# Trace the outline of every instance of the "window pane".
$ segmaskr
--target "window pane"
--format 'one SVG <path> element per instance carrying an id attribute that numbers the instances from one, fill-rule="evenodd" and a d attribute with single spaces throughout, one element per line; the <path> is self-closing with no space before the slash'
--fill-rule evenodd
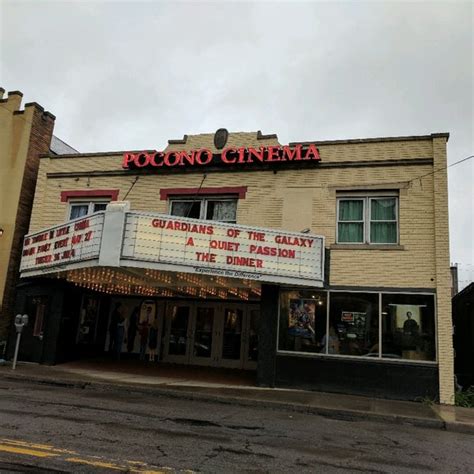
<path id="1" fill-rule="evenodd" d="M 377 199 L 371 199 L 371 220 L 396 220 L 396 198 L 379 198 Z"/>
<path id="2" fill-rule="evenodd" d="M 241 355 L 242 330 L 243 316 L 243 312 L 240 308 L 234 309 L 224 308 L 224 328 L 222 340 L 222 348 L 221 355 L 223 359 L 231 359 L 236 360 L 240 359 Z"/>
<path id="3" fill-rule="evenodd" d="M 201 201 L 177 201 L 171 203 L 171 214 L 176 216 L 194 218 L 199 219 L 200 217 Z"/>
<path id="4" fill-rule="evenodd" d="M 212 344 L 214 321 L 214 307 L 198 307 L 196 311 L 196 326 L 194 340 L 194 356 L 211 358 L 212 348 Z"/>
<path id="5" fill-rule="evenodd" d="M 372 222 L 370 232 L 370 239 L 371 243 L 397 243 L 397 222 Z"/>
<path id="6" fill-rule="evenodd" d="M 46 296 L 40 296 L 38 297 L 34 297 L 32 300 L 34 318 L 33 325 L 33 336 L 42 336 L 43 334 L 45 316 L 48 299 Z"/>
<path id="7" fill-rule="evenodd" d="M 338 223 L 338 242 L 349 242 L 356 243 L 363 242 L 363 223 Z"/>
<path id="8" fill-rule="evenodd" d="M 74 219 L 87 215 L 89 206 L 87 205 L 89 204 L 79 204 L 75 205 L 71 205 L 70 219 Z"/>
<path id="9" fill-rule="evenodd" d="M 357 356 L 369 356 L 378 357 L 379 348 L 378 346 L 379 308 L 378 310 L 379 298 L 378 294 L 363 293 L 330 292 L 330 320 L 329 335 L 330 353 Z"/>
<path id="10" fill-rule="evenodd" d="M 168 353 L 171 355 L 185 355 L 187 348 L 187 334 L 190 308 L 187 306 L 173 306 L 169 339 L 169 344 Z"/>
<path id="11" fill-rule="evenodd" d="M 388 358 L 399 358 L 415 360 L 427 360 L 432 361 L 436 360 L 435 339 L 434 295 L 382 294 L 382 356 Z"/>
<path id="12" fill-rule="evenodd" d="M 236 222 L 236 201 L 208 201 L 207 206 L 207 214 L 206 219 L 221 221 L 229 221 Z"/>
<path id="13" fill-rule="evenodd" d="M 281 293 L 280 304 L 280 316 L 279 349 L 291 351 L 321 353 L 325 353 L 326 336 L 327 299 L 326 292 L 306 290 L 299 291 L 285 291 Z"/>
<path id="14" fill-rule="evenodd" d="M 363 201 L 359 199 L 360 200 L 339 200 L 339 221 L 359 221 L 363 220 Z"/>
<path id="15" fill-rule="evenodd" d="M 101 211 L 106 209 L 108 203 L 94 203 L 93 206 L 93 212 L 96 212 Z"/>

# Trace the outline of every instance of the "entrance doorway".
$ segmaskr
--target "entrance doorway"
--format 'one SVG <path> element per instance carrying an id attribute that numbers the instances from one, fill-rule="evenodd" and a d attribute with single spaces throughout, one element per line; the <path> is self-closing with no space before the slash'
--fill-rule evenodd
<path id="1" fill-rule="evenodd" d="M 213 366 L 254 370 L 257 364 L 258 325 L 260 313 L 258 305 L 247 305 L 234 303 L 174 302 L 168 302 L 165 317 L 163 356 L 163 361 L 185 364 Z"/>

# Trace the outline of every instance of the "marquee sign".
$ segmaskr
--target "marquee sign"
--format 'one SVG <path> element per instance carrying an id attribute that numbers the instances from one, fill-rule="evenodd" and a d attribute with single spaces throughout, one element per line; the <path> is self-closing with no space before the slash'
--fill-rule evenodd
<path id="1" fill-rule="evenodd" d="M 312 144 L 304 146 L 300 144 L 293 147 L 287 146 L 262 146 L 258 148 L 232 147 L 224 148 L 222 152 L 213 154 L 211 150 L 204 148 L 188 151 L 145 151 L 136 153 L 128 152 L 123 155 L 122 168 L 127 169 L 140 169 L 144 168 L 160 170 L 168 169 L 203 168 L 215 166 L 239 168 L 245 169 L 256 168 L 272 164 L 279 165 L 297 163 L 319 162 L 321 159 L 316 145 Z"/>
<path id="2" fill-rule="evenodd" d="M 288 232 L 201 220 L 175 217 L 167 215 L 128 213 L 126 217 L 125 231 L 121 258 L 164 265 L 173 265 L 176 270 L 192 273 L 200 273 L 270 282 L 322 285 L 323 275 L 323 255 L 324 245 L 323 238 L 315 235 Z"/>
<path id="3" fill-rule="evenodd" d="M 40 270 L 44 272 L 73 263 L 98 258 L 104 221 L 104 212 L 73 220 L 66 223 L 43 231 L 28 235 L 24 239 L 20 269 L 21 272 L 36 271 Z"/>
<path id="4" fill-rule="evenodd" d="M 155 269 L 163 271 L 212 275 L 265 282 L 321 287 L 323 283 L 324 253 L 324 238 L 316 235 L 253 227 L 207 220 L 184 218 L 164 214 L 129 212 L 128 203 L 115 202 L 109 205 L 106 210 L 25 236 L 20 268 L 22 277 L 40 275 L 85 267 L 130 267 L 142 269 Z"/>

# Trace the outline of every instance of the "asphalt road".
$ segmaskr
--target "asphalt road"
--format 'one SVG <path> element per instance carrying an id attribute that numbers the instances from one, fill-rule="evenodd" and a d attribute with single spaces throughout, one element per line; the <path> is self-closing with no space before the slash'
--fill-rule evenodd
<path id="1" fill-rule="evenodd" d="M 362 421 L 341 420 L 280 410 L 234 406 L 139 394 L 123 390 L 107 391 L 49 386 L 0 379 L 0 472 L 160 472 L 189 470 L 199 472 L 405 472 L 474 472 L 474 435 L 409 426 Z"/>

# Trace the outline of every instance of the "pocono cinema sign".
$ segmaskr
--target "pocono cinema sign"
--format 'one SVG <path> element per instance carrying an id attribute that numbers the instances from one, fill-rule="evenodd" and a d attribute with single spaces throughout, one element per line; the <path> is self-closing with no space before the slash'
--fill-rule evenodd
<path id="1" fill-rule="evenodd" d="M 321 161 L 318 149 L 313 143 L 309 145 L 283 146 L 263 146 L 258 148 L 232 147 L 224 148 L 222 152 L 213 154 L 211 150 L 203 148 L 189 151 L 145 151 L 136 153 L 128 152 L 123 155 L 122 168 L 127 169 L 137 169 L 174 170 L 190 168 L 222 167 L 248 169 L 263 167 L 273 165 L 295 164 L 316 163 Z"/>
<path id="2" fill-rule="evenodd" d="M 127 212 L 122 259 L 122 265 L 129 265 L 125 260 L 147 261 L 157 263 L 157 268 L 174 269 L 166 265 L 173 265 L 175 270 L 193 273 L 199 273 L 272 282 L 321 285 L 323 278 L 323 255 L 324 243 L 322 237 L 308 234 L 284 232 L 267 229 L 212 222 L 208 224 L 196 219 L 176 218 L 166 215 L 147 215 Z"/>

